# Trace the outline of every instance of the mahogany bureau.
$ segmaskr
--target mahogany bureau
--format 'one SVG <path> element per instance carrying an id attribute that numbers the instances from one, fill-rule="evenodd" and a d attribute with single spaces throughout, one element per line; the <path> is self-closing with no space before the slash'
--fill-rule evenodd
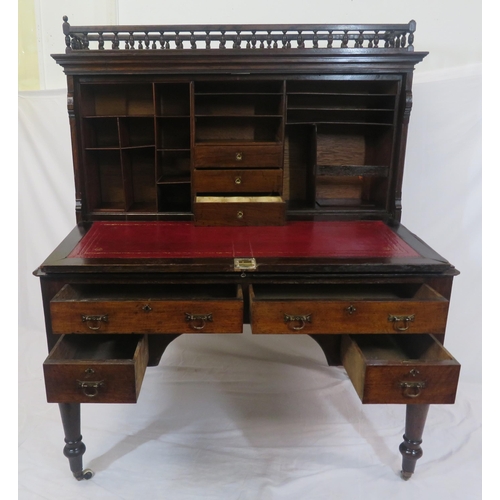
<path id="1" fill-rule="evenodd" d="M 401 447 L 403 479 L 409 479 L 422 452 L 420 445 L 429 405 L 454 403 L 460 366 L 443 346 L 453 277 L 459 274 L 453 266 L 400 224 L 403 170 L 412 96 L 412 70 L 427 54 L 413 50 L 415 22 L 398 25 L 71 26 L 64 17 L 65 53 L 52 56 L 66 73 L 76 192 L 76 227 L 35 272 L 41 281 L 49 354 L 44 364 L 47 399 L 60 407 L 66 442 L 64 453 L 77 480 L 91 478 L 94 472 L 82 468 L 84 448 L 80 431 L 80 403 L 136 403 L 146 368 L 157 365 L 167 346 L 179 335 L 193 333 L 238 333 L 248 323 L 254 334 L 307 334 L 319 344 L 329 365 L 343 365 L 362 403 L 406 404 L 406 429 Z"/>

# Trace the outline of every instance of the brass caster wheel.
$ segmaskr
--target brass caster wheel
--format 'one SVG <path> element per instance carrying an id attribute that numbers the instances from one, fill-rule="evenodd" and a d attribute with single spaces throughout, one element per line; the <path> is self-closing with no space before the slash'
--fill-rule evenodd
<path id="1" fill-rule="evenodd" d="M 412 477 L 413 473 L 411 472 L 407 472 L 402 470 L 401 473 L 401 478 L 406 481 L 407 481 Z"/>
<path id="2" fill-rule="evenodd" d="M 88 480 L 92 478 L 94 476 L 94 472 L 90 469 L 86 469 L 79 473 L 75 473 L 74 476 L 78 481 L 84 480 Z"/>

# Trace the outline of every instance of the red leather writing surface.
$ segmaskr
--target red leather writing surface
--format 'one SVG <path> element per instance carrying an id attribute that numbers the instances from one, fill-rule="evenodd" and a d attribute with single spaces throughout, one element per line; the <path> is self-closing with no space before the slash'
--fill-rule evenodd
<path id="1" fill-rule="evenodd" d="M 73 250 L 68 257 L 73 258 L 191 258 L 236 257 L 299 257 L 372 258 L 416 257 L 420 255 L 381 221 L 328 221 L 326 222 L 291 222 L 284 226 L 244 227 L 200 227 L 188 222 L 95 222 L 89 231 Z"/>

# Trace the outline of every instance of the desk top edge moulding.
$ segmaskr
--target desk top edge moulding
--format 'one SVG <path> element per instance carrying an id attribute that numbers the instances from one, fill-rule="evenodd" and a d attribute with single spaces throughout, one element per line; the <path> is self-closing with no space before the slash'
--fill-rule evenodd
<path id="1" fill-rule="evenodd" d="M 443 346 L 453 279 L 459 271 L 400 223 L 404 162 L 412 98 L 413 67 L 428 54 L 414 50 L 415 21 L 404 24 L 72 26 L 63 17 L 66 51 L 52 56 L 66 72 L 76 200 L 76 226 L 33 274 L 40 277 L 49 354 L 44 364 L 47 401 L 59 403 L 66 444 L 64 451 L 75 479 L 90 479 L 94 472 L 83 468 L 80 403 L 137 403 L 146 367 L 157 366 L 166 347 L 182 333 L 239 333 L 247 323 L 254 334 L 306 334 L 318 344 L 330 366 L 344 366 L 363 404 L 405 404 L 407 409 L 405 436 L 399 450 L 403 456 L 402 477 L 409 480 L 422 453 L 420 445 L 429 404 L 453 404 L 461 366 Z"/>

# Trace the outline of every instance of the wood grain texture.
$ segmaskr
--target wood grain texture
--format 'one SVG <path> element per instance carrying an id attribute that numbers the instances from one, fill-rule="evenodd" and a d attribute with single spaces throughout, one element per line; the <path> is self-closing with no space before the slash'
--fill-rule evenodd
<path id="1" fill-rule="evenodd" d="M 148 361 L 148 347 L 147 340 L 143 337 L 133 336 L 136 344 L 131 353 L 124 353 L 121 346 L 113 345 L 110 350 L 110 341 L 108 337 L 102 336 L 92 338 L 78 339 L 78 343 L 85 344 L 85 348 L 80 352 L 73 336 L 62 336 L 45 361 L 43 366 L 47 397 L 47 402 L 70 403 L 133 403 L 137 401 Z M 96 389 L 90 388 L 84 391 L 78 384 L 83 381 L 88 383 L 95 382 L 103 383 Z M 133 340 L 129 336 L 126 341 L 129 345 Z M 104 349 L 103 353 L 99 355 L 99 349 Z"/>
<path id="2" fill-rule="evenodd" d="M 395 342 L 391 346 L 394 350 L 387 349 L 387 344 L 379 351 L 372 348 L 378 343 L 385 344 L 385 339 L 375 336 L 371 337 L 371 355 L 357 343 L 359 336 L 353 337 L 347 335 L 342 337 L 342 363 L 348 374 L 359 397 L 364 404 L 454 404 L 458 383 L 460 364 L 431 336 L 424 336 L 431 350 L 422 352 L 418 355 L 398 352 Z M 419 390 L 409 389 L 406 393 L 401 384 L 406 382 L 415 383 L 423 383 L 424 387 Z M 416 335 L 414 341 L 420 341 Z"/>
<path id="3" fill-rule="evenodd" d="M 238 193 L 242 192 L 251 193 L 280 193 L 282 190 L 282 169 L 249 169 L 194 170 L 194 189 L 196 193 L 205 192 L 232 193 Z"/>
<path id="4" fill-rule="evenodd" d="M 351 299 L 343 298 L 328 298 L 326 291 L 323 299 L 320 293 L 314 297 L 307 297 L 307 290 L 302 295 L 298 293 L 293 296 L 288 292 L 294 287 L 283 288 L 283 298 L 260 297 L 252 291 L 251 295 L 252 327 L 255 334 L 279 334 L 302 333 L 310 334 L 355 333 L 363 333 L 367 334 L 408 332 L 413 333 L 444 333 L 446 326 L 449 305 L 448 301 L 428 287 L 421 287 L 425 290 L 413 297 L 406 298 L 382 297 L 378 299 L 373 297 L 358 298 L 354 294 Z M 299 322 L 285 322 L 285 315 L 308 315 L 311 319 L 303 324 Z M 407 323 L 389 321 L 389 315 L 406 316 L 414 316 L 414 320 Z M 406 327 L 408 330 L 398 330 Z"/>
<path id="5" fill-rule="evenodd" d="M 234 144 L 227 143 L 215 145 L 205 145 L 197 144 L 194 149 L 194 164 L 196 168 L 209 167 L 227 168 L 258 167 L 282 167 L 282 150 L 283 148 L 281 144 L 266 144 L 261 145 L 254 143 L 250 145 L 246 144 Z"/>
<path id="6" fill-rule="evenodd" d="M 114 295 L 107 298 L 104 292 L 100 298 L 86 297 L 85 293 L 78 296 L 65 289 L 51 301 L 52 332 L 57 334 L 76 333 L 96 334 L 107 333 L 119 334 L 132 333 L 241 333 L 243 326 L 243 301 L 240 289 L 236 290 L 234 297 L 213 299 L 197 297 L 193 291 L 193 299 L 179 298 L 174 296 L 146 298 L 138 293 L 137 297 Z M 210 315 L 211 319 L 202 323 L 188 320 L 187 315 Z M 95 320 L 89 319 L 83 322 L 83 317 L 95 317 Z"/>

